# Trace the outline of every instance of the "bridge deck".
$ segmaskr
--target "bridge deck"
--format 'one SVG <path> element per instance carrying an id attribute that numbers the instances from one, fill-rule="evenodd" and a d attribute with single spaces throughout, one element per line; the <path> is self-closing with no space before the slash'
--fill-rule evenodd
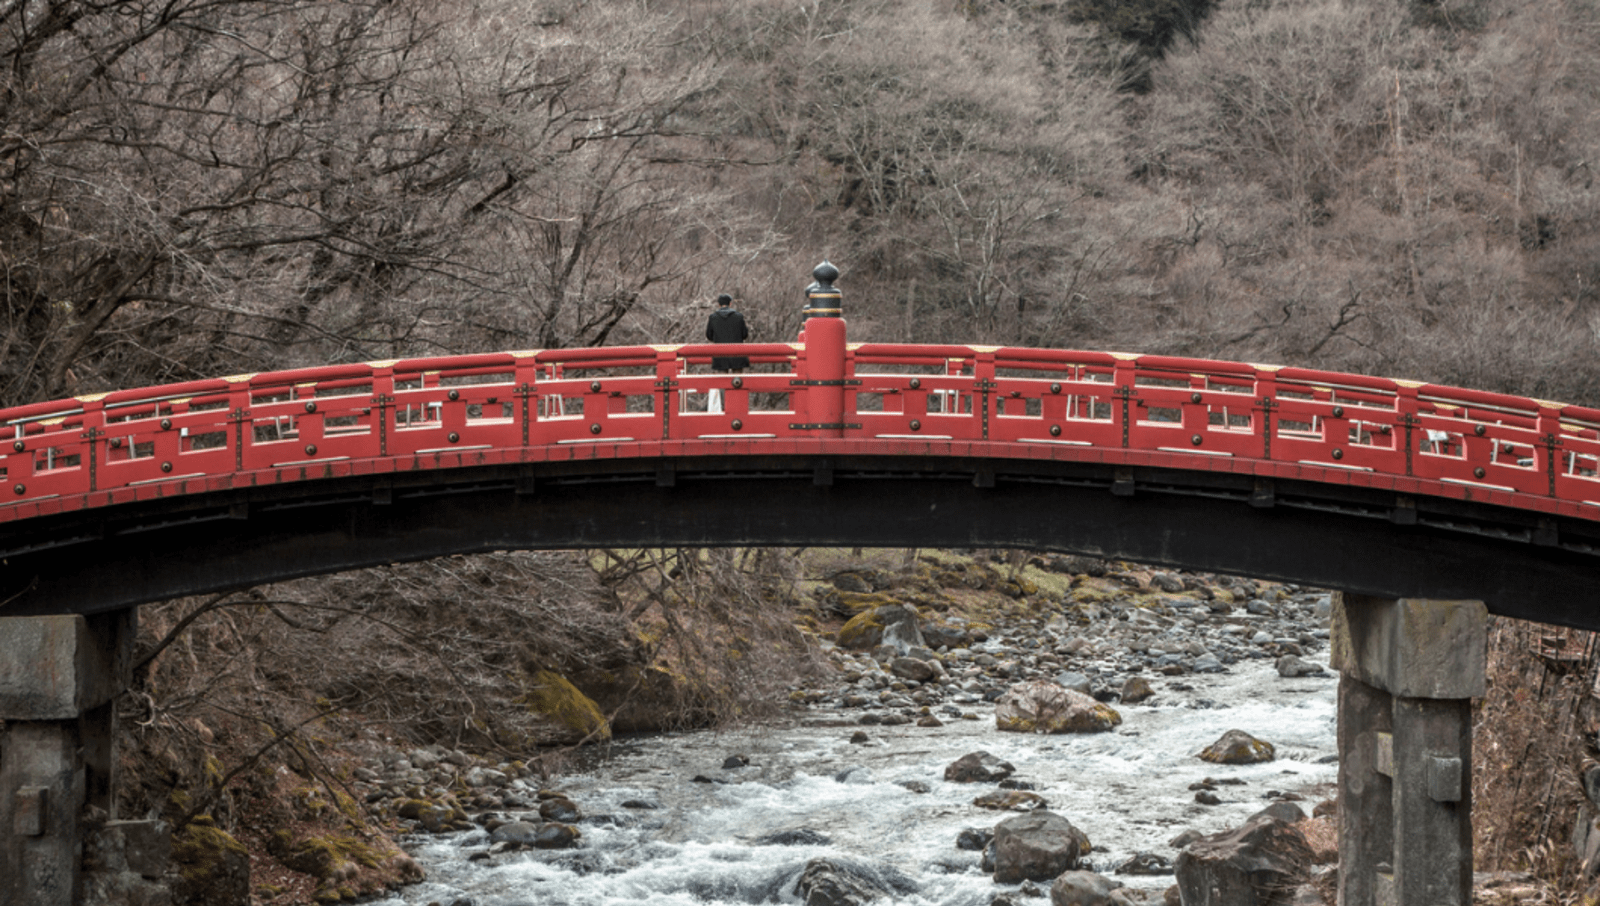
<path id="1" fill-rule="evenodd" d="M 331 366 L 131 390 L 25 406 L 0 413 L 13 436 L 1 449 L 0 590 L 6 613 L 107 610 L 164 597 L 443 553 L 515 547 L 763 543 L 974 544 L 1072 550 L 1328 585 L 1376 595 L 1482 597 L 1497 612 L 1600 629 L 1591 589 L 1600 543 L 1600 411 L 1500 394 L 1346 374 L 1160 356 L 994 347 L 845 344 L 837 321 L 837 344 L 783 344 L 662 346 L 520 352 Z M 706 372 L 712 354 L 748 353 L 754 369 L 737 375 Z"/>

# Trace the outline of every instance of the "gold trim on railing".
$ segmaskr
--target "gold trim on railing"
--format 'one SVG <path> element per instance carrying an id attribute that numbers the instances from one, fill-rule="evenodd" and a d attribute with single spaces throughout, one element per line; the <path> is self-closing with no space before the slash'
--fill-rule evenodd
<path id="1" fill-rule="evenodd" d="M 368 367 L 376 369 L 391 368 L 398 363 L 401 359 L 391 359 L 387 360 L 376 360 L 363 363 Z"/>
<path id="2" fill-rule="evenodd" d="M 81 403 L 88 403 L 97 402 L 109 396 L 111 392 L 102 392 L 77 396 L 73 398 Z"/>
<path id="3" fill-rule="evenodd" d="M 246 373 L 223 377 L 222 380 L 228 383 L 247 383 L 260 373 Z"/>

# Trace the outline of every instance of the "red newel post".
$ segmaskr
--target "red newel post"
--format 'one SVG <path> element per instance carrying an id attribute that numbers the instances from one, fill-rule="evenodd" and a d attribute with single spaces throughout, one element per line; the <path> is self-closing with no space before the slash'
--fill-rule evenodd
<path id="1" fill-rule="evenodd" d="M 807 300 L 800 338 L 805 347 L 803 373 L 799 376 L 806 395 L 806 421 L 797 427 L 829 436 L 841 436 L 845 428 L 846 323 L 842 316 L 841 293 L 832 285 L 840 273 L 835 266 L 825 261 L 812 270 L 815 281 L 807 290 Z"/>

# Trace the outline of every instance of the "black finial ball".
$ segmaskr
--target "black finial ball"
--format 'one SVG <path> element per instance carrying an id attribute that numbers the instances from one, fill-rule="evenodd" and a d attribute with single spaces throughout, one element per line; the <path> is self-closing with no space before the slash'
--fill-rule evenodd
<path id="1" fill-rule="evenodd" d="M 839 277 L 840 273 L 837 267 L 826 260 L 813 269 L 812 275 L 817 282 L 824 284 L 828 284 L 835 280 Z"/>

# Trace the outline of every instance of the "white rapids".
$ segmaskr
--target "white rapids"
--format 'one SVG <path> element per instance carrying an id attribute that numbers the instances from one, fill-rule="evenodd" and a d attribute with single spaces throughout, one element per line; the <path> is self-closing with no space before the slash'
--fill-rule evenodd
<path id="1" fill-rule="evenodd" d="M 989 705 L 963 706 L 981 717 L 975 721 L 948 718 L 942 728 L 854 726 L 855 711 L 812 709 L 787 725 L 740 731 L 667 734 L 617 742 L 586 771 L 555 778 L 549 786 L 566 791 L 585 813 L 581 849 L 506 853 L 470 862 L 468 856 L 489 846 L 484 831 L 407 840 L 430 879 L 377 902 L 385 906 L 611 906 L 644 902 L 701 906 L 800 902 L 794 883 L 809 860 L 825 856 L 865 867 L 898 892 L 892 902 L 914 906 L 980 906 L 1017 885 L 998 885 L 979 869 L 980 854 L 955 847 L 962 828 L 988 828 L 1011 814 L 981 809 L 971 802 L 994 785 L 946 783 L 943 768 L 965 753 L 982 750 L 1009 761 L 1040 796 L 1091 838 L 1093 869 L 1132 886 L 1163 890 L 1173 878 L 1114 875 L 1114 867 L 1141 851 L 1177 858 L 1168 841 L 1188 827 L 1207 834 L 1234 826 L 1270 803 L 1269 791 L 1302 793 L 1305 810 L 1330 794 L 1336 777 L 1335 674 L 1283 680 L 1266 660 L 1239 662 L 1226 674 L 1178 676 L 1185 692 L 1155 678 L 1156 696 L 1144 705 L 1116 705 L 1125 722 L 1111 733 L 1045 736 L 998 732 Z M 1203 747 L 1235 727 L 1274 744 L 1277 760 L 1250 766 L 1217 766 L 1195 757 Z M 1207 777 L 1245 781 L 1216 787 L 1221 805 L 1199 805 L 1190 786 Z M 757 845 L 763 835 L 809 829 L 827 843 Z M 750 766 L 722 770 L 726 756 L 747 754 Z M 899 783 L 921 780 L 931 791 L 917 794 Z M 848 742 L 856 728 L 871 736 L 866 745 Z M 622 805 L 638 799 L 660 806 L 647 810 Z M 693 782 L 697 775 L 723 782 Z"/>

